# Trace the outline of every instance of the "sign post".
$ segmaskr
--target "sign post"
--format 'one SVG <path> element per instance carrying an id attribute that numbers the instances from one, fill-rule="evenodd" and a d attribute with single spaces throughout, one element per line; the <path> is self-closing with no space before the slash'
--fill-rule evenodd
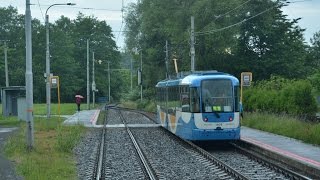
<path id="1" fill-rule="evenodd" d="M 59 76 L 51 76 L 50 80 L 51 88 L 57 88 L 58 94 L 58 110 L 59 120 L 60 118 L 60 85 Z"/>
<path id="2" fill-rule="evenodd" d="M 243 86 L 249 86 L 251 85 L 252 77 L 252 73 L 250 72 L 242 72 L 241 75 L 241 90 L 240 101 L 242 105 L 242 96 L 243 98 L 242 94 L 243 90 Z"/>

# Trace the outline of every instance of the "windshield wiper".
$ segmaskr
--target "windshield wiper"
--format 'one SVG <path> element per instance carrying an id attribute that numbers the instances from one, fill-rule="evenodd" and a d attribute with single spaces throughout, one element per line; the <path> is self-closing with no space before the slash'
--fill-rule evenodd
<path id="1" fill-rule="evenodd" d="M 220 116 L 218 112 L 216 111 L 211 111 L 217 116 L 215 117 L 220 118 Z"/>

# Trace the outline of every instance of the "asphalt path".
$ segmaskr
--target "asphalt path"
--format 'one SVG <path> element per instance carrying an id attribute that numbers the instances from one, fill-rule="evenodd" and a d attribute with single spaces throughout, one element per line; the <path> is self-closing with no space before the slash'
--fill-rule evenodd
<path id="1" fill-rule="evenodd" d="M 8 139 L 11 136 L 16 132 L 17 128 L 8 128 L 0 127 L 0 179 L 7 180 L 20 180 L 24 179 L 16 174 L 14 163 L 7 159 L 4 155 L 4 150 L 3 150 L 5 143 Z"/>

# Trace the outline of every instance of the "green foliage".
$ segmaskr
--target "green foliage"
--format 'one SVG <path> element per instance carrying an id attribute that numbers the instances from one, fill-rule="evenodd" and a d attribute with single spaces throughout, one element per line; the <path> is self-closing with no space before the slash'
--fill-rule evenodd
<path id="1" fill-rule="evenodd" d="M 294 115 L 303 116 L 314 117 L 317 110 L 317 105 L 312 93 L 312 87 L 309 81 L 305 80 L 290 80 L 275 76 L 273 76 L 270 80 L 266 80 L 258 83 L 249 88 L 244 90 L 244 104 L 245 110 L 250 111 L 264 111 L 276 113 L 285 113 Z"/>
<path id="2" fill-rule="evenodd" d="M 315 123 L 305 122 L 287 115 L 278 115 L 267 113 L 246 113 L 242 121 L 242 124 L 249 127 L 281 135 L 292 138 L 301 140 L 307 143 L 313 144 L 320 145 L 320 123 Z"/>
<path id="3" fill-rule="evenodd" d="M 214 69 L 236 75 L 244 71 L 252 71 L 256 80 L 268 79 L 272 74 L 276 75 L 280 75 L 287 78 L 302 78 L 306 77 L 313 72 L 314 66 L 308 62 L 313 59 L 309 56 L 308 47 L 304 42 L 303 35 L 304 30 L 297 26 L 298 19 L 289 20 L 283 13 L 281 9 L 285 4 L 286 0 L 278 1 L 273 1 L 269 0 L 265 1 L 256 0 L 252 1 L 241 0 L 219 1 L 208 1 L 210 0 L 198 1 L 194 0 L 188 1 L 150 0 L 145 0 L 137 4 L 131 4 L 125 19 L 126 21 L 126 34 L 127 50 L 130 51 L 134 48 L 142 49 L 143 57 L 143 75 L 146 85 L 146 89 L 152 89 L 158 80 L 164 79 L 166 74 L 165 53 L 164 54 L 166 39 L 168 42 L 168 53 L 169 57 L 168 66 L 168 73 L 174 76 L 174 65 L 172 59 L 174 58 L 178 59 L 178 67 L 179 71 L 190 71 L 190 59 L 189 55 L 190 47 L 189 43 L 190 35 L 190 17 L 195 16 L 196 47 L 196 70 L 210 70 Z M 135 61 L 138 62 L 140 58 L 136 57 Z M 234 7 L 240 7 L 235 10 Z"/>
<path id="4" fill-rule="evenodd" d="M 156 112 L 156 103 L 154 101 L 144 100 L 142 102 L 139 100 L 135 101 L 136 102 L 132 101 L 125 101 L 121 102 L 121 104 L 122 106 L 127 108 L 138 109 L 143 110 L 149 112 Z"/>
<path id="5" fill-rule="evenodd" d="M 318 71 L 309 77 L 308 78 L 310 81 L 312 85 L 312 86 L 315 90 L 317 94 L 320 94 L 320 72 L 318 69 Z"/>
<path id="6" fill-rule="evenodd" d="M 101 65 L 96 62 L 95 69 L 95 76 L 96 86 L 99 90 L 96 96 L 107 96 L 108 92 L 108 83 L 106 80 L 107 61 L 109 61 L 112 69 L 119 69 L 120 54 L 113 39 L 111 28 L 105 21 L 101 21 L 92 16 L 85 16 L 79 13 L 76 19 L 72 20 L 63 16 L 55 22 L 50 25 L 50 57 L 51 73 L 56 76 L 59 76 L 60 82 L 60 94 L 61 102 L 74 102 L 74 95 L 78 93 L 86 96 L 87 44 L 89 38 L 90 58 L 89 68 L 92 72 L 92 49 L 94 49 L 96 60 L 102 60 Z M 19 14 L 16 8 L 10 7 L 6 8 L 0 7 L 0 40 L 10 40 L 8 43 L 8 58 L 9 80 L 11 86 L 23 86 L 25 83 L 25 61 L 24 16 Z M 46 28 L 38 19 L 32 19 L 33 67 L 33 86 L 34 102 L 38 103 L 45 102 L 46 95 L 45 84 L 43 74 L 45 71 L 45 56 Z M 110 87 L 111 86 L 114 99 L 118 99 L 123 90 L 119 87 L 123 82 L 122 77 L 118 75 L 114 75 L 111 79 Z M 52 89 L 52 100 L 55 104 L 58 98 L 56 89 Z M 5 84 L 4 73 L 0 74 L 0 85 L 2 88 Z M 4 72 L 4 67 L 0 62 L 0 69 Z M 2 58 L 3 52 L 1 46 L 0 55 Z"/>

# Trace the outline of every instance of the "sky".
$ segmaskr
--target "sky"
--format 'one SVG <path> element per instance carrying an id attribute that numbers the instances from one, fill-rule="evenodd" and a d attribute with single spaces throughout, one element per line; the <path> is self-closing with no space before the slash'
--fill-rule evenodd
<path id="1" fill-rule="evenodd" d="M 44 15 L 48 7 L 53 4 L 60 3 L 76 3 L 76 6 L 53 6 L 48 10 L 49 20 L 51 23 L 58 19 L 62 15 L 70 18 L 71 19 L 75 19 L 79 11 L 88 16 L 92 15 L 96 17 L 100 20 L 104 20 L 111 26 L 118 47 L 122 49 L 124 45 L 124 41 L 123 34 L 118 31 L 123 30 L 125 26 L 121 10 L 123 6 L 124 12 L 129 3 L 135 3 L 139 0 L 30 0 L 31 4 L 34 4 L 31 7 L 31 14 L 33 18 L 37 18 L 44 24 Z M 282 9 L 285 15 L 286 13 L 290 19 L 295 18 L 302 18 L 299 22 L 299 26 L 306 29 L 304 36 L 307 43 L 312 37 L 314 33 L 320 31 L 320 25 L 319 21 L 320 15 L 320 0 L 291 0 L 295 3 L 291 3 L 286 7 Z M 0 0 L 0 7 L 6 7 L 10 5 L 17 8 L 19 14 L 25 14 L 25 0 Z"/>

